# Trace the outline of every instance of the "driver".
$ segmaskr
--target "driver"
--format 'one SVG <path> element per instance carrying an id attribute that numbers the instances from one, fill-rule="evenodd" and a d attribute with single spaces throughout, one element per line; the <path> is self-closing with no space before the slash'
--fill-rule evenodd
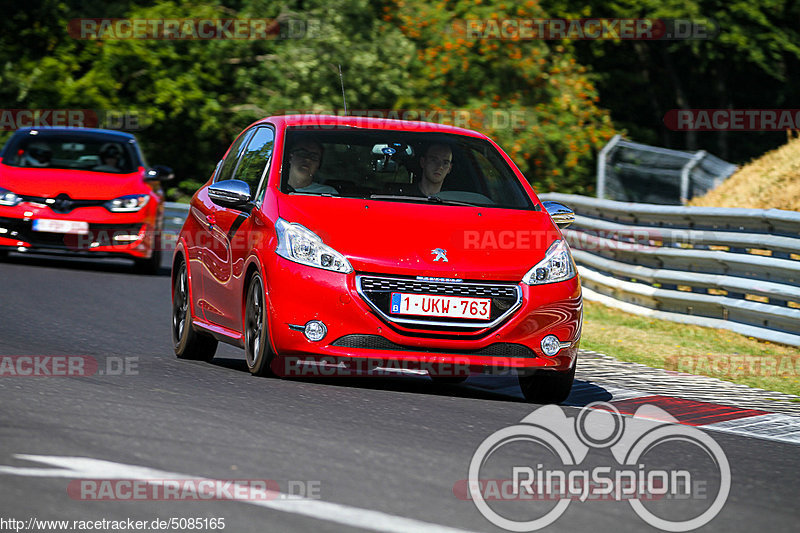
<path id="1" fill-rule="evenodd" d="M 30 144 L 22 157 L 20 162 L 21 166 L 36 167 L 49 167 L 50 165 L 53 153 L 51 148 L 46 142 L 40 141 L 35 141 Z"/>
<path id="2" fill-rule="evenodd" d="M 311 139 L 304 139 L 297 142 L 290 148 L 288 185 L 296 192 L 305 193 L 339 195 L 338 191 L 333 187 L 315 182 L 314 177 L 321 164 L 323 149 L 319 143 Z"/>
<path id="3" fill-rule="evenodd" d="M 107 172 L 120 172 L 119 164 L 121 160 L 122 151 L 118 145 L 114 143 L 106 143 L 101 147 L 100 156 L 102 163 L 99 165 L 94 167 L 93 170 Z"/>
<path id="4" fill-rule="evenodd" d="M 419 159 L 420 166 L 422 170 L 420 180 L 416 183 L 420 194 L 427 197 L 437 194 L 441 191 L 442 185 L 445 179 L 452 169 L 452 151 L 449 146 L 442 144 L 431 144 Z"/>

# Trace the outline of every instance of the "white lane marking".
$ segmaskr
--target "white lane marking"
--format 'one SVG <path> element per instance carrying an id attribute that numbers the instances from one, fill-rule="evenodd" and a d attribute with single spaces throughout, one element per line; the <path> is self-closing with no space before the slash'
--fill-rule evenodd
<path id="1" fill-rule="evenodd" d="M 243 503 L 328 521 L 351 527 L 383 532 L 404 533 L 410 531 L 430 533 L 469 533 L 469 531 L 398 516 L 378 511 L 277 493 L 275 500 L 234 500 Z M 138 479 L 143 480 L 186 479 L 207 480 L 208 478 L 158 470 L 151 468 L 83 457 L 54 456 L 15 454 L 14 458 L 47 464 L 60 468 L 41 469 L 0 465 L 0 474 L 42 477 L 59 477 L 81 479 Z"/>
<path id="2" fill-rule="evenodd" d="M 800 444 L 800 417 L 776 413 L 755 416 L 737 419 L 701 426 L 702 428 L 777 441 Z"/>

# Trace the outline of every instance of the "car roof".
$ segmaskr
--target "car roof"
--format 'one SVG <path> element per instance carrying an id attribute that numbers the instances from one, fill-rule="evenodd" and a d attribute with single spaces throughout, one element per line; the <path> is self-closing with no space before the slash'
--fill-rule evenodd
<path id="1" fill-rule="evenodd" d="M 333 126 L 349 127 L 363 129 L 384 129 L 402 131 L 451 133 L 482 138 L 487 138 L 484 134 L 471 130 L 450 125 L 431 122 L 404 120 L 386 118 L 342 115 L 304 114 L 300 115 L 280 115 L 268 117 L 257 121 L 256 124 L 270 122 L 276 125 L 287 127 L 305 127 L 312 128 L 316 127 Z"/>
<path id="2" fill-rule="evenodd" d="M 94 137 L 101 139 L 107 139 L 110 137 L 115 137 L 120 141 L 127 141 L 136 138 L 132 134 L 115 130 L 111 130 L 95 128 L 65 127 L 26 127 L 17 130 L 16 135 L 21 136 L 29 134 L 33 131 L 48 134 L 78 134 L 83 136 Z"/>

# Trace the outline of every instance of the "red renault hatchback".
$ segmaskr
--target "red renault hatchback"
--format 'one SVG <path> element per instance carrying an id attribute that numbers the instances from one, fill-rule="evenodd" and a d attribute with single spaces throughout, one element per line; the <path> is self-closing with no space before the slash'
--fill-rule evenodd
<path id="1" fill-rule="evenodd" d="M 161 244 L 158 238 L 163 225 L 163 207 L 164 195 L 161 184 L 172 177 L 171 168 L 160 166 L 148 168 L 133 135 L 117 131 L 85 128 L 27 128 L 16 131 L 0 153 L 0 255 L 9 251 L 80 254 L 95 257 L 113 256 L 133 259 L 137 270 L 146 273 L 154 273 L 159 269 Z"/>
<path id="2" fill-rule="evenodd" d="M 558 227 L 570 224 L 574 213 L 560 204 L 541 202 L 510 158 L 491 139 L 474 131 L 436 124 L 353 117 L 300 115 L 264 118 L 247 128 L 233 143 L 208 183 L 193 196 L 189 215 L 178 238 L 172 266 L 174 348 L 179 358 L 211 360 L 219 340 L 244 348 L 249 371 L 257 375 L 351 375 L 389 369 L 427 373 L 435 380 L 460 381 L 471 373 L 514 373 L 528 401 L 561 402 L 568 396 L 573 380 L 582 324 L 581 289 L 574 262 Z"/>

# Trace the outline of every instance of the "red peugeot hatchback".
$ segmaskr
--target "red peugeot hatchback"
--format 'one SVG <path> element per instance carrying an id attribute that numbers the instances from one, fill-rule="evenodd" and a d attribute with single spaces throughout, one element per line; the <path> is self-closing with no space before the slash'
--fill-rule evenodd
<path id="1" fill-rule="evenodd" d="M 526 399 L 536 402 L 561 402 L 568 396 L 573 380 L 582 324 L 581 288 L 571 253 L 559 229 L 573 220 L 573 213 L 563 205 L 541 201 L 512 161 L 491 139 L 474 131 L 437 124 L 353 117 L 299 115 L 271 117 L 252 124 L 234 141 L 208 183 L 193 196 L 189 215 L 178 238 L 172 266 L 173 342 L 178 358 L 211 360 L 219 340 L 244 348 L 249 371 L 257 375 L 307 376 L 348 375 L 395 370 L 426 372 L 435 380 L 460 381 L 471 373 L 515 373 Z"/>
<path id="2" fill-rule="evenodd" d="M 0 153 L 0 256 L 10 251 L 79 254 L 94 257 L 123 257 L 133 259 L 136 269 L 144 273 L 154 273 L 159 269 L 161 246 L 159 236 L 163 226 L 164 195 L 161 184 L 172 177 L 172 170 L 163 166 L 148 168 L 133 135 L 118 131 L 84 128 L 27 128 L 16 131 Z"/>

